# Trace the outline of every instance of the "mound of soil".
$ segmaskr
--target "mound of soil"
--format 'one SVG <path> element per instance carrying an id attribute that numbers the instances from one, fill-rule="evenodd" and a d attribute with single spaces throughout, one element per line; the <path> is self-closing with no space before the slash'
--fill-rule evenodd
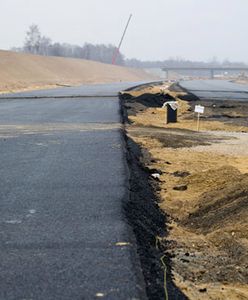
<path id="1" fill-rule="evenodd" d="M 123 94 L 122 97 L 123 100 L 129 100 L 125 102 L 125 107 L 127 111 L 128 109 L 128 115 L 135 115 L 139 112 L 141 112 L 143 111 L 149 107 L 162 107 L 163 103 L 165 102 L 165 98 L 164 95 L 158 94 L 145 94 L 136 98 L 134 98 L 128 94 Z"/>
<path id="2" fill-rule="evenodd" d="M 136 237 L 138 246 L 138 251 L 145 280 L 148 299 L 164 299 L 166 290 L 170 298 L 181 300 L 187 300 L 186 296 L 176 287 L 171 277 L 170 262 L 170 258 L 167 256 L 166 262 L 168 275 L 165 283 L 164 271 L 161 265 L 160 259 L 163 255 L 156 238 L 168 235 L 165 229 L 166 215 L 158 206 L 158 199 L 155 192 L 158 184 L 150 182 L 150 174 L 149 169 L 144 168 L 144 164 L 150 162 L 152 158 L 148 152 L 144 149 L 142 150 L 132 139 L 127 138 L 128 161 L 130 172 L 130 196 L 129 201 L 125 203 L 124 207 L 127 218 L 132 227 Z"/>
<path id="3" fill-rule="evenodd" d="M 212 170 L 210 174 L 207 177 L 205 172 L 191 176 L 188 176 L 186 180 L 184 180 L 190 188 L 202 189 L 202 185 L 206 185 L 208 190 L 201 195 L 197 204 L 198 207 L 190 214 L 188 218 L 183 221 L 183 224 L 194 230 L 204 234 L 225 228 L 225 229 L 232 224 L 231 227 L 234 229 L 241 219 L 246 227 L 247 231 L 241 234 L 242 237 L 248 238 L 248 174 L 242 174 L 236 169 L 230 166 L 226 166 L 218 169 Z"/>

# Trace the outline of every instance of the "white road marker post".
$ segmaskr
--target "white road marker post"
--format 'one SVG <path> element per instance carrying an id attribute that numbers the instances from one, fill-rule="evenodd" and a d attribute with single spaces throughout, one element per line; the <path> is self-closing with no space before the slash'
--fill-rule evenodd
<path id="1" fill-rule="evenodd" d="M 205 107 L 200 105 L 196 105 L 195 107 L 195 111 L 197 114 L 197 131 L 199 131 L 200 127 L 200 115 L 204 113 L 204 111 Z"/>

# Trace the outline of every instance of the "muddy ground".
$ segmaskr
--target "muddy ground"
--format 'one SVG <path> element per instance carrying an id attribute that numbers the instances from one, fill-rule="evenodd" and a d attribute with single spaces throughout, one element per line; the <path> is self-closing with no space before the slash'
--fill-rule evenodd
<path id="1" fill-rule="evenodd" d="M 146 225 L 143 229 L 143 234 L 156 223 L 155 219 L 161 220 L 157 225 L 163 227 L 163 231 L 155 230 L 150 231 L 153 241 L 149 244 L 151 249 L 160 249 L 154 258 L 156 269 L 163 268 L 158 256 L 166 255 L 168 267 L 168 287 L 170 287 L 170 282 L 181 290 L 181 294 L 176 298 L 171 294 L 169 299 L 181 299 L 186 296 L 190 299 L 248 299 L 248 204 L 248 103 L 217 102 L 205 101 L 206 113 L 201 121 L 201 132 L 196 132 L 196 117 L 192 110 L 198 99 L 190 99 L 180 90 L 178 95 L 167 93 L 168 86 L 157 85 L 152 93 L 152 87 L 139 91 L 140 94 L 124 93 L 123 100 L 127 134 L 134 147 L 139 147 L 140 151 L 134 158 L 146 174 L 146 183 L 151 189 L 149 194 L 144 193 L 137 202 L 149 203 L 152 198 L 155 203 L 155 210 L 148 209 L 150 215 L 145 213 Z M 164 112 L 161 108 L 163 102 L 174 96 L 179 103 L 179 123 L 164 125 Z M 163 286 L 160 272 L 152 272 L 153 282 L 150 286 L 150 299 L 163 299 Z M 136 174 L 135 181 L 141 185 L 142 179 Z M 153 288 L 159 290 L 160 285 L 160 292 L 153 294 Z M 141 228 L 138 236 L 143 236 Z"/>

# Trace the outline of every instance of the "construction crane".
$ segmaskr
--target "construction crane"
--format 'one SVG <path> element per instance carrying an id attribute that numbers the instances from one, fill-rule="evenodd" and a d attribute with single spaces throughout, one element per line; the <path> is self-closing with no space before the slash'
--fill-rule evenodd
<path id="1" fill-rule="evenodd" d="M 132 14 L 130 14 L 129 18 L 124 31 L 119 44 L 118 46 L 119 47 L 115 49 L 112 60 L 112 64 L 115 65 L 116 63 L 117 58 L 120 52 L 120 49 L 122 44 L 128 28 L 130 22 L 132 17 Z"/>

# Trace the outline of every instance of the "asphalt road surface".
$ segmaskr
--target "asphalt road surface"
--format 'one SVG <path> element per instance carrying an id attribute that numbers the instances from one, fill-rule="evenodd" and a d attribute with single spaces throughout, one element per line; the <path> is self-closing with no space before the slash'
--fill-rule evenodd
<path id="1" fill-rule="evenodd" d="M 19 94 L 22 99 L 0 99 L 0 155 L 1 159 L 0 204 L 0 300 L 25 300 L 114 299 L 146 299 L 143 277 L 136 251 L 135 239 L 122 211 L 122 204 L 128 197 L 128 176 L 121 130 L 118 97 L 99 97 L 104 95 L 115 96 L 120 89 L 131 85 L 117 84 L 53 90 Z M 35 96 L 52 98 L 28 99 Z M 68 98 L 55 98 L 66 95 Z"/>
<path id="2" fill-rule="evenodd" d="M 183 81 L 179 82 L 179 85 L 198 97 L 202 99 L 214 99 L 229 100 L 248 101 L 248 85 L 239 84 L 224 80 L 193 80 L 189 81 Z"/>
<path id="3" fill-rule="evenodd" d="M 96 97 L 100 96 L 104 97 L 108 96 L 112 97 L 117 95 L 120 90 L 123 90 L 133 86 L 142 84 L 147 82 L 137 82 L 130 83 L 122 82 L 124 83 L 119 82 L 121 83 L 105 84 L 87 85 L 75 87 L 60 88 L 47 90 L 39 90 L 33 91 L 23 92 L 12 94 L 0 95 L 0 98 L 37 98 L 46 97 L 44 98 L 51 97 L 78 97 L 82 96 L 86 97 L 87 96 L 92 97 L 96 96 Z"/>

